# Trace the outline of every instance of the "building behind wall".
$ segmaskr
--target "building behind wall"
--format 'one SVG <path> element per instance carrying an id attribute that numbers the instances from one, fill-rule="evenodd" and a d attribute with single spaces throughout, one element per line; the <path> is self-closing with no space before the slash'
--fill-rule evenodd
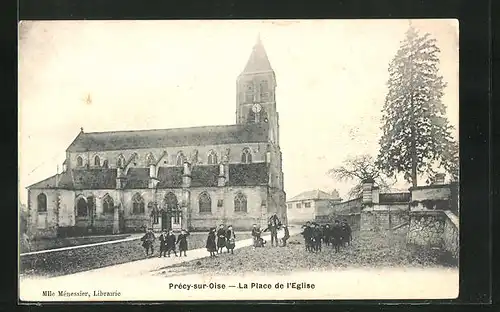
<path id="1" fill-rule="evenodd" d="M 335 189 L 331 194 L 318 189 L 303 192 L 292 198 L 287 201 L 287 214 L 289 223 L 302 223 L 315 220 L 316 216 L 325 214 L 332 205 L 341 201 L 342 200 L 339 196 L 338 192 Z"/>
<path id="2" fill-rule="evenodd" d="M 238 230 L 250 229 L 253 223 L 264 225 L 271 214 L 275 213 L 282 219 L 286 220 L 285 194 L 283 185 L 282 156 L 279 144 L 279 117 L 275 101 L 276 78 L 262 43 L 258 40 L 243 71 L 237 79 L 236 124 L 230 125 L 154 130 L 99 132 L 85 133 L 83 128 L 67 149 L 63 172 L 28 187 L 29 228 L 37 236 L 54 236 L 64 231 L 83 235 L 90 232 L 115 233 L 143 231 L 146 226 L 156 229 L 175 229 L 206 230 L 220 223 L 231 224 Z"/>

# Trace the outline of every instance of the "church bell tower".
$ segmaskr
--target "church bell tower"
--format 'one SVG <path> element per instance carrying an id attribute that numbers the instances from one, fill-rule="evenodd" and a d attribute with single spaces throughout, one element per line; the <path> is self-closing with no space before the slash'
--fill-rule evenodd
<path id="1" fill-rule="evenodd" d="M 276 84 L 276 79 L 275 74 L 271 66 L 265 49 L 259 36 L 256 42 L 246 65 L 242 73 L 238 76 L 237 81 L 236 124 L 251 123 L 269 123 L 271 142 L 278 145 L 278 114 L 276 108 L 275 94 Z"/>

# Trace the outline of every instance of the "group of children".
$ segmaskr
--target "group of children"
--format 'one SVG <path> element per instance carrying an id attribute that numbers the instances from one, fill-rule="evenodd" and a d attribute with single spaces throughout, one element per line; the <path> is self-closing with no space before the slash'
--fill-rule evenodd
<path id="1" fill-rule="evenodd" d="M 187 238 L 190 234 L 188 231 L 183 229 L 180 234 L 176 237 L 172 230 L 167 231 L 163 231 L 159 237 L 160 245 L 160 252 L 159 257 L 166 256 L 170 257 L 172 251 L 176 257 L 177 256 L 176 247 L 178 244 L 179 248 L 179 254 L 181 257 L 184 252 L 184 256 L 187 256 L 186 252 L 188 248 Z M 141 238 L 142 244 L 146 252 L 146 256 L 153 255 L 154 251 L 154 243 L 156 239 L 152 229 L 149 229 L 147 233 Z"/>
<path id="2" fill-rule="evenodd" d="M 235 242 L 236 236 L 234 231 L 232 225 L 228 225 L 227 230 L 224 225 L 220 224 L 218 229 L 212 227 L 209 232 L 206 244 L 207 251 L 210 253 L 210 257 L 215 257 L 217 253 L 222 253 L 224 248 L 226 248 L 228 253 L 234 254 Z"/>
<path id="3" fill-rule="evenodd" d="M 305 240 L 305 245 L 306 251 L 313 252 L 317 252 L 322 250 L 322 242 L 327 246 L 332 246 L 337 253 L 340 249 L 340 248 L 351 244 L 352 238 L 352 229 L 345 219 L 341 222 L 335 220 L 333 225 L 328 224 L 321 226 L 316 223 L 306 222 L 306 224 L 302 226 L 303 230 L 302 234 Z"/>
<path id="4" fill-rule="evenodd" d="M 206 250 L 210 253 L 210 257 L 215 257 L 217 253 L 223 253 L 223 249 L 226 248 L 228 253 L 234 254 L 236 236 L 232 226 L 228 224 L 227 229 L 224 224 L 220 224 L 218 228 L 212 227 L 209 232 L 206 243 Z M 275 213 L 269 218 L 267 228 L 262 230 L 255 223 L 252 229 L 253 247 L 263 247 L 267 243 L 261 236 L 263 232 L 269 231 L 271 235 L 271 245 L 279 246 L 278 239 L 278 230 L 284 234 L 280 239 L 282 246 L 286 246 L 287 241 L 290 237 L 288 227 L 279 220 Z M 178 244 L 179 248 L 180 256 L 187 256 L 186 252 L 188 248 L 188 244 L 187 239 L 190 234 L 187 230 L 182 229 L 180 234 L 176 237 L 172 230 L 167 231 L 163 231 L 159 238 L 160 244 L 160 252 L 159 257 L 166 256 L 170 257 L 171 251 L 177 257 L 176 247 Z M 154 243 L 156 238 L 151 227 L 141 239 L 142 245 L 146 252 L 146 256 L 153 255 L 154 251 Z"/>

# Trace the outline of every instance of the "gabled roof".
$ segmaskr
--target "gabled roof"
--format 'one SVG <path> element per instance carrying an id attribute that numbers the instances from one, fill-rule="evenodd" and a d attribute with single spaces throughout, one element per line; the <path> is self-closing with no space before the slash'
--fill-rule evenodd
<path id="1" fill-rule="evenodd" d="M 97 189 L 116 189 L 117 169 L 104 169 L 73 169 L 58 175 L 59 182 L 56 188 L 56 175 L 28 187 L 32 189 L 57 189 L 55 188 L 75 190 L 86 189 L 90 190 Z M 253 163 L 249 164 L 229 164 L 229 182 L 228 180 L 226 186 L 249 186 L 266 185 L 268 181 L 268 169 L 266 163 Z M 191 187 L 216 187 L 217 185 L 219 171 L 217 165 L 201 165 L 192 167 L 191 178 Z M 159 167 L 157 189 L 174 188 L 182 188 L 183 167 Z M 124 189 L 145 189 L 149 187 L 149 168 L 134 168 L 128 170 L 124 184 Z"/>
<path id="2" fill-rule="evenodd" d="M 247 143 L 268 142 L 268 123 L 251 124 L 243 124 L 216 126 L 193 127 L 183 128 L 124 131 L 96 132 L 86 133 L 82 131 L 69 146 L 66 152 L 75 152 L 98 151 L 131 149 L 146 148 L 159 148 L 189 146 L 195 146 L 229 144 Z"/>
<path id="3" fill-rule="evenodd" d="M 243 74 L 246 73 L 273 71 L 271 66 L 265 49 L 259 37 L 256 43 L 253 48 L 252 52 L 246 65 L 243 71 Z"/>
<path id="4" fill-rule="evenodd" d="M 325 200 L 340 199 L 337 197 L 335 197 L 330 194 L 318 189 L 314 190 L 312 190 L 303 192 L 288 200 L 289 202 L 293 201 L 312 200 L 318 200 L 325 199 Z"/>

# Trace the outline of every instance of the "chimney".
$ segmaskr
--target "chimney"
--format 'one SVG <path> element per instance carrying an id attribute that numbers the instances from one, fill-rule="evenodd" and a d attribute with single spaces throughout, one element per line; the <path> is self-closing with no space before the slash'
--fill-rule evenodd
<path id="1" fill-rule="evenodd" d="M 432 185 L 441 185 L 445 184 L 445 174 L 441 173 L 439 173 L 435 175 L 433 180 Z"/>
<path id="2" fill-rule="evenodd" d="M 183 185 L 181 185 L 185 188 L 189 188 L 191 185 L 191 166 L 186 160 L 183 164 L 183 175 L 182 179 L 183 181 Z"/>
<path id="3" fill-rule="evenodd" d="M 220 163 L 219 166 L 218 184 L 219 187 L 221 187 L 225 186 L 226 180 L 226 179 L 228 176 L 228 171 L 226 166 L 222 163 Z"/>
<path id="4" fill-rule="evenodd" d="M 374 180 L 370 178 L 366 179 L 362 182 L 363 193 L 362 200 L 363 205 L 364 204 L 372 204 L 373 202 L 373 196 L 372 191 L 374 184 Z"/>

